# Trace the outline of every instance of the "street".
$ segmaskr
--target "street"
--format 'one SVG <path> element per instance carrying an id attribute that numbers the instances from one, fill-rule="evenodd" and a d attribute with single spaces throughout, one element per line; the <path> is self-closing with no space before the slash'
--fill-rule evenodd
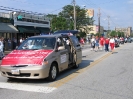
<path id="1" fill-rule="evenodd" d="M 37 80 L 33 80 L 21 79 L 9 80 L 8 78 L 2 77 L 0 74 L 0 99 L 30 99 L 28 98 L 37 99 L 133 99 L 133 47 L 133 43 L 127 43 L 115 49 L 114 53 L 102 51 L 95 52 L 90 50 L 90 47 L 84 47 L 82 53 L 82 63 L 81 63 L 79 68 L 77 69 L 70 69 L 63 72 L 58 76 L 57 80 L 53 82 L 49 82 L 45 79 Z"/>

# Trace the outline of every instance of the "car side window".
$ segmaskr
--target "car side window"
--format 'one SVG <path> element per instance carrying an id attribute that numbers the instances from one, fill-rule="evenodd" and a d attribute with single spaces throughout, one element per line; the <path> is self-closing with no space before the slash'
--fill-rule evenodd
<path id="1" fill-rule="evenodd" d="M 58 37 L 57 40 L 57 46 L 59 47 L 60 46 L 64 46 L 63 41 L 64 40 L 60 37 Z"/>
<path id="2" fill-rule="evenodd" d="M 78 40 L 79 39 L 74 36 L 70 36 L 71 39 L 74 45 L 74 47 L 76 47 L 80 45 Z"/>

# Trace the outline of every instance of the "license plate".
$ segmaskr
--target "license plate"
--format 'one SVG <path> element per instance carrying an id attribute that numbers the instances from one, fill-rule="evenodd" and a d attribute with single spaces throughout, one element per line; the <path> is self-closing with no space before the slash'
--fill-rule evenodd
<path id="1" fill-rule="evenodd" d="M 19 75 L 20 74 L 20 70 L 16 69 L 17 70 L 11 70 L 11 73 L 14 74 Z"/>

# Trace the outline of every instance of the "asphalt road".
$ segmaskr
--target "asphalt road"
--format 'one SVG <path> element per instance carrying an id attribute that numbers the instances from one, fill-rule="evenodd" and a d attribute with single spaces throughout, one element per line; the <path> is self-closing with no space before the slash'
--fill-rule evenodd
<path id="1" fill-rule="evenodd" d="M 133 47 L 133 43 L 129 43 L 122 45 L 118 48 L 116 48 L 114 54 L 111 54 L 111 52 L 99 51 L 98 52 L 90 51 L 90 48 L 83 48 L 82 54 L 82 62 L 79 69 L 70 69 L 65 71 L 60 74 L 56 81 L 52 82 L 49 82 L 44 79 L 40 80 L 25 80 L 27 79 L 19 80 L 8 80 L 7 78 L 0 76 L 0 99 L 31 99 L 29 98 L 36 99 L 133 99 Z"/>

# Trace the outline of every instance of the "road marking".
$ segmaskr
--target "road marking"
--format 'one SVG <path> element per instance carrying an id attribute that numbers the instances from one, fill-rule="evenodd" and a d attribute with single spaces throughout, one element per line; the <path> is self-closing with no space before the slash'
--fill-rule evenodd
<path id="1" fill-rule="evenodd" d="M 47 87 L 32 85 L 27 85 L 21 84 L 11 83 L 5 82 L 7 83 L 0 82 L 0 88 L 10 89 L 15 90 L 25 91 L 34 92 L 46 93 L 50 93 L 56 89 L 57 88 L 51 87 Z"/>
<path id="2" fill-rule="evenodd" d="M 15 90 L 24 91 L 35 92 L 46 93 L 50 93 L 52 92 L 64 84 L 68 82 L 79 75 L 79 74 L 83 73 L 83 72 L 99 63 L 107 57 L 111 55 L 111 53 L 109 53 L 105 55 L 95 61 L 91 63 L 90 64 L 90 65 L 85 68 L 80 69 L 74 73 L 73 73 L 70 75 L 66 77 L 56 81 L 51 84 L 47 87 L 32 85 L 27 85 L 15 83 L 11 83 L 5 82 L 6 83 L 0 82 L 0 88 L 10 89 Z"/>
<path id="3" fill-rule="evenodd" d="M 50 87 L 54 87 L 57 88 L 68 82 L 72 79 L 76 77 L 80 74 L 83 73 L 83 72 L 97 64 L 110 55 L 112 54 L 110 53 L 109 53 L 105 55 L 99 59 L 91 63 L 90 64 L 90 65 L 85 68 L 80 69 L 77 71 L 76 72 L 76 73 L 72 73 L 72 74 L 66 77 L 54 82 L 50 85 Z M 77 73 L 77 72 L 78 72 L 79 73 Z"/>
<path id="4" fill-rule="evenodd" d="M 91 65 L 89 65 L 84 68 L 80 69 L 74 73 L 73 73 L 70 75 L 66 77 L 54 82 L 50 85 L 48 86 L 57 88 L 68 82 L 72 79 L 76 77 L 80 74 L 87 70 L 88 69 L 94 66 L 99 63 L 106 58 L 111 55 L 113 54 L 110 52 L 106 54 L 100 58 L 91 63 L 89 64 Z M 119 48 L 116 49 L 112 52 L 118 51 L 116 50 L 120 49 L 120 46 Z"/>

